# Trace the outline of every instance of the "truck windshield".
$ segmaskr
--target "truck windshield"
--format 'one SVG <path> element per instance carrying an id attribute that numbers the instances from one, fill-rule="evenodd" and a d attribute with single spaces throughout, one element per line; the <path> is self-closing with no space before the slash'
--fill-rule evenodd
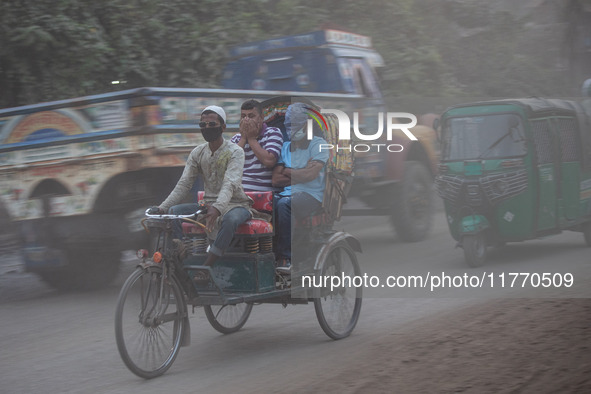
<path id="1" fill-rule="evenodd" d="M 446 123 L 442 134 L 443 138 L 443 145 L 442 160 L 460 160 L 502 158 L 520 156 L 526 154 L 526 143 L 522 123 L 519 116 L 511 114 L 499 114 L 495 115 L 476 116 L 457 118 L 450 118 Z"/>

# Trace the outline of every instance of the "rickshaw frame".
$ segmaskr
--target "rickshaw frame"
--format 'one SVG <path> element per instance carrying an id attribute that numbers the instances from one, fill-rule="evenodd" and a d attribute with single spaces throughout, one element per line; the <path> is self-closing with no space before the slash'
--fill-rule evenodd
<path id="1" fill-rule="evenodd" d="M 358 276 L 362 274 L 355 254 L 361 252 L 361 243 L 349 234 L 332 230 L 334 220 L 339 218 L 346 193 L 345 189 L 350 179 L 327 167 L 325 198 L 332 199 L 335 204 L 324 204 L 324 214 L 311 216 L 295 230 L 292 250 L 300 248 L 306 251 L 301 262 L 293 260 L 291 276 L 275 273 L 273 251 L 248 253 L 229 250 L 213 267 L 203 266 L 207 251 L 200 249 L 187 257 L 177 242 L 173 242 L 173 222 L 179 219 L 195 223 L 201 210 L 189 215 L 151 215 L 146 211 L 145 226 L 156 231 L 153 255 L 143 249 L 138 255 L 141 261 L 122 287 L 117 304 L 115 319 L 115 332 L 118 349 L 122 359 L 131 372 L 147 380 L 162 375 L 171 367 L 181 347 L 190 344 L 189 307 L 203 307 L 207 318 L 213 328 L 224 334 L 236 333 L 246 322 L 254 304 L 270 303 L 288 305 L 313 303 L 321 329 L 332 339 L 341 339 L 350 335 L 358 321 L 362 297 L 362 287 L 304 288 L 297 285 L 303 275 L 333 275 L 341 273 Z M 206 273 L 207 283 L 196 283 L 193 278 L 196 272 Z M 269 234 L 252 234 L 242 238 L 253 240 Z M 326 307 L 327 302 L 336 310 L 336 318 L 328 314 L 332 310 Z M 291 101 L 291 98 L 276 98 L 276 103 Z M 269 274 L 273 277 L 272 289 L 268 284 Z"/>

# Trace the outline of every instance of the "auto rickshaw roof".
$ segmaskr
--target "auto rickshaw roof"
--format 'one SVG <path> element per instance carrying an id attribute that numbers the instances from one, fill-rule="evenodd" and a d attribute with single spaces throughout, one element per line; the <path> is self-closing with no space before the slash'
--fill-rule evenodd
<path id="1" fill-rule="evenodd" d="M 591 99 L 587 98 L 569 100 L 565 99 L 551 99 L 533 97 L 529 98 L 504 99 L 466 103 L 450 107 L 444 113 L 443 118 L 451 110 L 453 117 L 453 111 L 465 108 L 483 107 L 497 105 L 511 105 L 523 108 L 529 117 L 535 117 L 547 115 L 575 115 L 578 121 L 583 151 L 583 160 L 585 167 L 591 167 Z"/>
<path id="2" fill-rule="evenodd" d="M 496 105 L 515 105 L 523 108 L 530 112 L 536 113 L 541 112 L 561 110 L 572 112 L 586 112 L 579 102 L 574 100 L 558 99 L 550 99 L 544 98 L 532 97 L 530 98 L 503 99 L 466 103 L 455 105 L 447 109 L 445 112 L 450 110 L 468 107 Z"/>

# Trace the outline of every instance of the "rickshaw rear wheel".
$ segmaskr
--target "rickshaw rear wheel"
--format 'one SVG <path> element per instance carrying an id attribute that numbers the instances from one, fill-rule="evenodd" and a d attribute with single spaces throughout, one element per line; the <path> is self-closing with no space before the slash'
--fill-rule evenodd
<path id="1" fill-rule="evenodd" d="M 162 375 L 171 367 L 181 347 L 184 330 L 188 328 L 183 321 L 187 315 L 187 308 L 183 293 L 175 277 L 169 276 L 163 279 L 163 272 L 161 267 L 152 266 L 147 268 L 139 268 L 131 274 L 122 287 L 117 304 L 115 319 L 115 330 L 117 346 L 122 359 L 131 372 L 142 378 L 149 379 Z"/>
<path id="2" fill-rule="evenodd" d="M 585 241 L 587 245 L 587 246 L 591 247 L 591 222 L 588 222 L 583 225 L 583 232 Z"/>
<path id="3" fill-rule="evenodd" d="M 463 238 L 462 245 L 464 250 L 464 254 L 466 262 L 470 267 L 480 267 L 485 263 L 487 254 L 487 248 L 486 237 L 482 232 L 477 234 L 469 235 L 465 235 Z"/>
<path id="4" fill-rule="evenodd" d="M 317 318 L 322 329 L 330 338 L 337 340 L 349 336 L 357 324 L 360 312 L 362 297 L 362 286 L 354 283 L 342 283 L 338 286 L 331 288 L 330 280 L 325 282 L 325 286 L 314 289 L 314 305 Z M 341 240 L 332 245 L 318 268 L 317 273 L 321 278 L 330 278 L 334 277 L 345 278 L 360 278 L 361 274 L 356 254 L 347 241 Z"/>
<path id="5" fill-rule="evenodd" d="M 204 310 L 207 318 L 212 327 L 219 332 L 225 334 L 231 334 L 241 329 L 248 319 L 253 307 L 253 303 L 239 303 L 241 304 L 229 305 L 204 305 Z"/>

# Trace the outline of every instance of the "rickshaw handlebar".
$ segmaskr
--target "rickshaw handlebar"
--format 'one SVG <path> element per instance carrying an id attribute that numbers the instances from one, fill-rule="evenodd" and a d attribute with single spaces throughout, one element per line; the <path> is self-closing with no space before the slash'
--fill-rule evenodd
<path id="1" fill-rule="evenodd" d="M 189 214 L 180 215 L 170 214 L 150 214 L 148 211 L 151 209 L 149 208 L 145 211 L 145 215 L 147 218 L 154 219 L 195 219 L 199 214 L 203 214 L 207 213 L 207 207 L 200 207 L 196 212 Z"/>

